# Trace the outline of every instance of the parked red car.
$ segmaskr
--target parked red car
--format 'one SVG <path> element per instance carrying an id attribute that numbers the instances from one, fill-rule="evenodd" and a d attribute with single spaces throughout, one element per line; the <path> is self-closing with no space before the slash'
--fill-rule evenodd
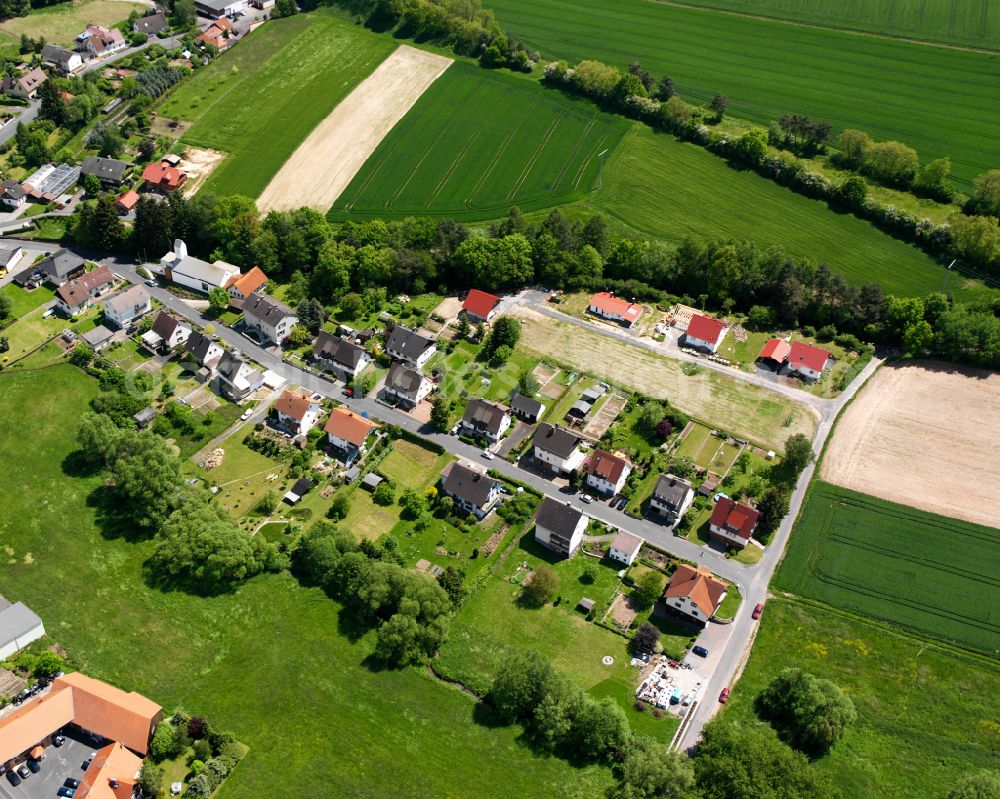
<path id="1" fill-rule="evenodd" d="M 756 620 L 760 618 L 763 608 L 763 603 L 758 603 L 755 607 L 752 614 L 752 619 Z"/>
<path id="2" fill-rule="evenodd" d="M 721 691 L 719 698 L 719 702 L 723 704 L 727 702 L 730 694 L 730 688 L 726 687 Z"/>

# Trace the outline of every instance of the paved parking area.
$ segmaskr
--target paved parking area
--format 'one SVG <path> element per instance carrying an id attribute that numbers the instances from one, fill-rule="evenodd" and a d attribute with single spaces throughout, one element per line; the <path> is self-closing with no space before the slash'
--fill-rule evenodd
<path id="1" fill-rule="evenodd" d="M 72 738 L 68 733 L 63 747 L 48 746 L 45 750 L 45 757 L 40 760 L 40 772 L 22 780 L 21 784 L 16 787 L 12 786 L 5 776 L 0 777 L 0 799 L 52 799 L 57 796 L 57 790 L 68 776 L 81 780 L 85 771 L 80 767 L 99 747 L 99 743 L 84 735 L 74 734 Z"/>

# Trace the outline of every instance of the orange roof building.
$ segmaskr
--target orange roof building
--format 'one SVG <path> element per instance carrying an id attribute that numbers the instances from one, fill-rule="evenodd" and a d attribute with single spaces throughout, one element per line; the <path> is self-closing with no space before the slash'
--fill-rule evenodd
<path id="1" fill-rule="evenodd" d="M 161 162 L 148 164 L 143 170 L 142 177 L 147 187 L 153 189 L 158 189 L 169 192 L 179 189 L 186 181 L 188 175 L 175 167 Z"/>
<path id="2" fill-rule="evenodd" d="M 128 214 L 135 208 L 140 198 L 139 194 L 133 190 L 129 190 L 122 195 L 116 202 L 116 209 L 122 214 Z"/>
<path id="3" fill-rule="evenodd" d="M 225 286 L 233 300 L 232 305 L 237 308 L 242 308 L 242 304 L 249 295 L 266 284 L 269 279 L 260 267 L 255 266 L 244 274 L 233 275 Z"/>
<path id="4" fill-rule="evenodd" d="M 359 450 L 363 448 L 368 438 L 379 427 L 375 423 L 345 408 L 335 408 L 331 413 L 330 417 L 325 425 L 324 430 L 328 435 L 331 444 L 342 449 L 350 449 Z"/>
<path id="5" fill-rule="evenodd" d="M 708 568 L 700 567 L 696 569 L 681 563 L 675 570 L 665 590 L 663 599 L 667 607 L 701 622 L 707 622 L 714 614 L 725 598 L 728 591 L 727 586 L 712 576 Z"/>
<path id="6" fill-rule="evenodd" d="M 770 339 L 763 347 L 758 356 L 759 360 L 765 359 L 774 361 L 779 364 L 784 364 L 791 350 L 790 344 L 782 339 Z"/>
<path id="7" fill-rule="evenodd" d="M 31 700 L 0 720 L 0 763 L 8 763 L 46 741 L 57 731 L 71 723 L 91 732 L 121 743 L 136 752 L 145 755 L 152 735 L 162 716 L 162 707 L 135 692 L 126 692 L 78 672 L 56 677 L 50 690 L 41 697 Z"/>
<path id="8" fill-rule="evenodd" d="M 600 292 L 592 295 L 589 306 L 590 312 L 607 319 L 619 322 L 630 328 L 638 320 L 644 310 L 641 305 L 634 304 L 606 292 Z"/>
<path id="9" fill-rule="evenodd" d="M 117 741 L 99 749 L 85 773 L 75 794 L 80 799 L 132 799 L 134 789 L 138 782 L 138 777 L 142 764 L 142 760 Z"/>

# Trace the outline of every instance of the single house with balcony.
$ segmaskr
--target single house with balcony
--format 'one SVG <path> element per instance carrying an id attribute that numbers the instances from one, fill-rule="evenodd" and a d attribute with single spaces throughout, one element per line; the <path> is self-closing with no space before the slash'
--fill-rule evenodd
<path id="1" fill-rule="evenodd" d="M 371 438 L 376 435 L 379 426 L 370 420 L 342 407 L 338 407 L 333 409 L 324 427 L 330 445 L 335 448 L 345 453 L 345 463 L 349 466 L 358 456 L 364 452 Z"/>
<path id="2" fill-rule="evenodd" d="M 500 495 L 500 483 L 488 475 L 469 468 L 457 462 L 448 464 L 442 474 L 441 483 L 442 491 L 454 501 L 455 507 L 480 519 L 484 518 L 498 503 Z"/>
<path id="3" fill-rule="evenodd" d="M 126 162 L 111 158 L 94 156 L 86 156 L 83 161 L 80 171 L 80 175 L 94 175 L 100 180 L 102 187 L 116 187 L 122 184 L 131 165 Z"/>
<path id="4" fill-rule="evenodd" d="M 60 249 L 36 264 L 34 270 L 43 274 L 43 281 L 57 287 L 61 286 L 71 280 L 84 274 L 86 267 L 86 263 L 84 259 L 64 249 Z"/>
<path id="5" fill-rule="evenodd" d="M 670 611 L 681 614 L 702 624 L 707 623 L 719 608 L 727 595 L 728 589 L 726 585 L 714 577 L 706 567 L 693 568 L 681 563 L 673 573 L 664 591 L 663 602 Z"/>
<path id="6" fill-rule="evenodd" d="M 78 52 L 50 44 L 45 44 L 42 49 L 40 56 L 43 63 L 57 70 L 64 75 L 70 75 L 75 73 L 83 67 L 83 56 Z"/>
<path id="7" fill-rule="evenodd" d="M 165 351 L 171 351 L 187 342 L 192 333 L 192 329 L 177 318 L 161 310 L 155 319 L 150 331 L 159 337 L 161 341 L 160 347 Z"/>
<path id="8" fill-rule="evenodd" d="M 206 379 L 214 375 L 224 351 L 223 347 L 211 337 L 199 331 L 194 331 L 185 344 L 185 351 L 199 366 L 207 370 Z"/>
<path id="9" fill-rule="evenodd" d="M 402 325 L 395 325 L 387 336 L 385 349 L 391 358 L 408 364 L 419 371 L 436 351 L 436 341 Z"/>
<path id="10" fill-rule="evenodd" d="M 615 296 L 607 292 L 599 292 L 592 295 L 588 308 L 589 312 L 605 319 L 616 322 L 627 328 L 632 328 L 644 312 L 643 307 Z"/>
<path id="11" fill-rule="evenodd" d="M 462 309 L 470 323 L 487 323 L 494 317 L 501 302 L 500 297 L 475 289 L 471 289 L 463 303 Z"/>
<path id="12" fill-rule="evenodd" d="M 616 536 L 611 543 L 608 553 L 609 558 L 622 563 L 626 566 L 631 566 L 638 557 L 640 551 L 644 543 L 644 539 L 632 533 L 620 529 Z"/>
<path id="13" fill-rule="evenodd" d="M 714 354 L 718 349 L 725 336 L 727 329 L 725 323 L 721 320 L 699 314 L 692 314 L 691 318 L 685 333 L 685 344 L 690 347 L 709 352 Z"/>
<path id="14" fill-rule="evenodd" d="M 584 534 L 589 523 L 589 517 L 567 502 L 563 503 L 545 496 L 538 507 L 535 519 L 535 540 L 550 550 L 567 558 L 572 557 L 582 544 Z"/>
<path id="15" fill-rule="evenodd" d="M 674 525 L 680 520 L 690 507 L 694 498 L 694 489 L 692 485 L 684 480 L 671 474 L 666 474 L 659 477 L 653 491 L 650 501 L 650 510 L 658 514 L 667 524 Z"/>
<path id="16" fill-rule="evenodd" d="M 319 403 L 311 399 L 306 394 L 284 390 L 279 398 L 274 407 L 279 424 L 291 431 L 293 435 L 304 436 L 313 428 L 318 421 L 321 414 L 321 407 Z"/>
<path id="17" fill-rule="evenodd" d="M 576 470 L 584 461 L 587 454 L 579 447 L 583 439 L 566 429 L 543 422 L 538 426 L 532 438 L 532 458 L 539 467 L 555 474 L 567 474 Z"/>
<path id="18" fill-rule="evenodd" d="M 725 497 L 720 497 L 709 520 L 709 531 L 710 539 L 730 547 L 743 548 L 752 536 L 760 519 L 760 512 L 756 509 L 744 504 Z"/>
<path id="19" fill-rule="evenodd" d="M 143 170 L 142 177 L 146 190 L 167 193 L 171 193 L 184 185 L 187 179 L 186 173 L 164 161 L 157 163 L 150 163 Z"/>
<path id="20" fill-rule="evenodd" d="M 105 301 L 103 307 L 104 318 L 110 323 L 119 328 L 127 328 L 143 316 L 152 310 L 151 298 L 145 287 L 141 285 L 134 285 Z"/>
<path id="21" fill-rule="evenodd" d="M 371 363 L 371 356 L 363 347 L 341 338 L 330 332 L 321 330 L 314 343 L 312 353 L 314 359 L 319 367 L 325 370 L 334 372 L 338 377 L 346 382 L 353 380 Z"/>
<path id="22" fill-rule="evenodd" d="M 230 305 L 236 309 L 242 309 L 246 300 L 252 293 L 263 289 L 268 280 L 266 275 L 259 267 L 255 266 L 245 273 L 233 275 L 225 287 L 230 295 Z"/>
<path id="23" fill-rule="evenodd" d="M 94 57 L 102 58 L 124 50 L 128 45 L 122 33 L 117 29 L 110 29 L 97 24 L 88 24 L 85 29 L 77 38 L 78 49 L 87 53 Z"/>
<path id="24" fill-rule="evenodd" d="M 474 439 L 486 441 L 491 444 L 497 443 L 511 426 L 511 417 L 507 409 L 497 404 L 480 399 L 473 399 L 468 402 L 464 415 L 459 425 L 459 432 Z"/>
<path id="25" fill-rule="evenodd" d="M 596 449 L 586 461 L 583 467 L 586 485 L 604 494 L 611 495 L 618 494 L 624 486 L 627 479 L 632 469 L 631 463 L 626 459 L 608 452 L 602 449 Z"/>
<path id="26" fill-rule="evenodd" d="M 402 363 L 397 362 L 391 366 L 386 377 L 383 391 L 386 401 L 395 402 L 404 409 L 412 409 L 430 394 L 433 388 L 432 382 L 420 373 Z"/>
<path id="27" fill-rule="evenodd" d="M 259 370 L 255 369 L 247 359 L 238 352 L 233 350 L 225 350 L 220 359 L 216 370 L 218 390 L 222 395 L 235 402 L 245 400 L 264 385 L 264 376 Z"/>
<path id="28" fill-rule="evenodd" d="M 114 276 L 108 267 L 101 266 L 62 285 L 56 290 L 56 307 L 65 315 L 72 318 L 93 306 L 96 299 L 112 290 L 114 285 Z"/>
<path id="29" fill-rule="evenodd" d="M 246 326 L 258 332 L 264 339 L 280 344 L 287 338 L 298 319 L 297 315 L 285 304 L 270 296 L 257 291 L 251 294 L 246 300 L 243 307 L 243 319 Z"/>

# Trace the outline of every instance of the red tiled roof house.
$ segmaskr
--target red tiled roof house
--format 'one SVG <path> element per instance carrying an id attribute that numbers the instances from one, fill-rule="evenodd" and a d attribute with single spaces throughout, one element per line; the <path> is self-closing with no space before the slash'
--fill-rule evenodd
<path id="1" fill-rule="evenodd" d="M 631 471 L 632 467 L 628 460 L 601 449 L 596 449 L 584 465 L 583 470 L 586 476 L 586 485 L 595 489 L 602 493 L 611 495 L 619 493 L 624 485 Z"/>
<path id="2" fill-rule="evenodd" d="M 682 614 L 701 623 L 706 623 L 712 617 L 724 600 L 728 591 L 727 586 L 712 576 L 710 571 L 702 566 L 697 569 L 681 564 L 676 569 L 666 587 L 663 597 L 664 604 L 671 610 Z"/>
<path id="3" fill-rule="evenodd" d="M 347 460 L 352 462 L 358 454 L 364 450 L 370 436 L 374 435 L 378 426 L 369 420 L 345 408 L 338 407 L 333 410 L 324 428 L 328 436 L 329 443 L 334 447 L 347 453 Z"/>
<path id="4" fill-rule="evenodd" d="M 60 311 L 69 317 L 73 317 L 91 307 L 94 303 L 95 299 L 111 290 L 114 282 L 113 274 L 108 267 L 102 266 L 64 284 L 56 290 L 56 304 Z"/>
<path id="5" fill-rule="evenodd" d="M 164 162 L 148 164 L 143 170 L 142 177 L 147 189 L 168 192 L 174 191 L 183 186 L 187 178 L 186 173 Z"/>
<path id="6" fill-rule="evenodd" d="M 306 435 L 316 424 L 321 413 L 321 406 L 304 394 L 285 390 L 275 404 L 275 412 L 280 423 L 298 435 Z"/>
<path id="7" fill-rule="evenodd" d="M 709 531 L 711 539 L 728 546 L 743 548 L 754 532 L 761 516 L 759 511 L 751 507 L 728 498 L 720 498 L 715 507 L 709 521 Z"/>
<path id="8" fill-rule="evenodd" d="M 723 321 L 699 314 L 693 314 L 688 325 L 685 335 L 685 342 L 687 346 L 715 353 L 725 336 L 727 328 Z"/>
<path id="9" fill-rule="evenodd" d="M 592 313 L 605 319 L 617 322 L 626 327 L 632 327 L 641 316 L 644 310 L 641 305 L 634 304 L 606 292 L 600 292 L 594 294 L 591 298 L 588 309 Z"/>
<path id="10" fill-rule="evenodd" d="M 820 378 L 830 358 L 830 354 L 822 349 L 802 342 L 792 341 L 790 347 L 790 351 L 787 359 L 789 371 L 794 373 L 808 380 L 815 381 Z"/>
<path id="11" fill-rule="evenodd" d="M 501 301 L 500 297 L 475 289 L 470 289 L 462 307 L 470 322 L 489 322 L 494 316 Z"/>

